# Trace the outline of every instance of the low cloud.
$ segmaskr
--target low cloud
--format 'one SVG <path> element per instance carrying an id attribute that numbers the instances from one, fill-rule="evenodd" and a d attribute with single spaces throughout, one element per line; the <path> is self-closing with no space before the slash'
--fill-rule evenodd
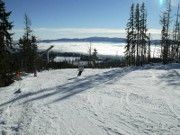
<path id="1" fill-rule="evenodd" d="M 125 38 L 126 36 L 126 31 L 123 29 L 114 29 L 96 28 L 61 28 L 35 28 L 34 27 L 33 32 L 38 38 L 39 39 L 43 40 L 46 39 L 51 39 L 68 38 L 78 38 L 95 37 L 93 36 L 102 37 L 118 37 Z M 160 35 L 160 30 L 158 29 L 149 29 L 149 31 L 147 32 L 151 33 L 151 34 L 154 39 L 158 39 Z M 14 29 L 13 33 L 14 32 L 15 33 L 14 36 L 15 40 L 19 39 L 23 34 L 24 30 L 22 29 Z"/>

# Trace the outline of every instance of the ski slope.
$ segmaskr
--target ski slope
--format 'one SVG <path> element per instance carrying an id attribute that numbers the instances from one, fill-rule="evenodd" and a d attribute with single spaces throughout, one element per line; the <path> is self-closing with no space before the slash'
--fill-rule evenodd
<path id="1" fill-rule="evenodd" d="M 34 78 L 31 74 L 22 78 L 22 80 L 15 83 L 8 87 L 0 88 L 0 134 L 5 135 L 147 135 L 145 134 L 154 135 L 180 135 L 180 65 L 175 64 L 164 66 L 160 65 L 150 66 L 146 66 L 142 68 L 135 68 L 131 67 L 127 68 L 103 69 L 85 69 L 81 77 L 77 78 L 77 69 L 68 69 L 44 71 L 38 74 L 38 78 Z M 19 89 L 23 92 L 20 94 L 15 94 L 13 93 Z"/>

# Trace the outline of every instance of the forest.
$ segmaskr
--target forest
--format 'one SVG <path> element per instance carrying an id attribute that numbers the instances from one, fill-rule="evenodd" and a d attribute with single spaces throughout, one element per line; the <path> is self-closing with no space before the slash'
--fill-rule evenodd
<path id="1" fill-rule="evenodd" d="M 89 55 L 85 55 L 75 54 L 81 56 L 81 60 L 84 59 L 89 61 L 87 67 L 92 68 L 107 68 L 111 67 L 134 66 L 142 66 L 149 63 L 158 62 L 165 64 L 172 63 L 176 63 L 180 62 L 180 20 L 179 7 L 178 5 L 176 16 L 174 17 L 172 16 L 171 11 L 172 9 L 171 2 L 170 0 L 167 4 L 166 10 L 162 12 L 159 20 L 162 28 L 161 31 L 161 36 L 160 43 L 161 51 L 160 58 L 152 59 L 150 54 L 151 50 L 151 33 L 149 33 L 147 23 L 147 19 L 148 13 L 146 8 L 145 3 L 133 3 L 130 9 L 130 14 L 126 28 L 126 43 L 124 55 L 126 59 L 116 60 L 110 60 L 106 59 L 100 64 L 97 62 L 99 59 L 97 55 L 99 50 L 89 50 Z M 37 72 L 43 70 L 51 68 L 57 69 L 58 68 L 73 68 L 78 67 L 67 62 L 62 62 L 46 61 L 45 56 L 40 55 L 44 52 L 38 51 L 38 43 L 36 35 L 32 34 L 31 21 L 26 13 L 24 19 L 24 34 L 18 41 L 14 43 L 12 30 L 13 26 L 13 22 L 10 21 L 10 17 L 14 13 L 6 10 L 5 1 L 1 0 L 0 1 L 0 60 L 0 87 L 9 85 L 13 82 L 20 73 L 34 73 L 34 76 L 36 76 Z M 50 55 L 55 56 L 57 52 L 55 52 Z"/>

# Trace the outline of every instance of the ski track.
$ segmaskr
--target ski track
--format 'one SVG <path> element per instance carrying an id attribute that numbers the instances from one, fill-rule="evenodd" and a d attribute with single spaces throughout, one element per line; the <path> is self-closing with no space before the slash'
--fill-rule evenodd
<path id="1" fill-rule="evenodd" d="M 171 66 L 164 67 L 160 65 L 155 66 L 148 66 L 141 68 L 135 68 L 131 67 L 122 69 L 93 69 L 86 69 L 81 78 L 72 77 L 76 75 L 77 71 L 73 69 L 58 70 L 50 71 L 45 71 L 39 74 L 37 78 L 33 78 L 30 74 L 22 80 L 13 84 L 9 87 L 0 89 L 0 134 L 5 135 L 89 135 L 152 135 L 163 134 L 167 135 L 171 134 L 176 135 L 180 135 L 180 68 L 168 68 Z M 20 87 L 23 93 L 17 95 L 12 94 Z"/>

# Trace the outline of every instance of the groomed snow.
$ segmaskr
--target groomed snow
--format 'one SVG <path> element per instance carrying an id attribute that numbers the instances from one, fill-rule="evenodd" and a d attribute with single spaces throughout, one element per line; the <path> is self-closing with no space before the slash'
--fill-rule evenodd
<path id="1" fill-rule="evenodd" d="M 76 78 L 77 73 L 77 69 L 68 69 L 44 71 L 38 74 L 38 78 L 34 78 L 32 74 L 22 78 L 23 80 L 16 82 L 8 87 L 0 88 L 0 134 L 7 135 L 147 135 L 145 134 L 156 135 L 164 134 L 167 135 L 180 135 L 180 65 L 176 64 L 164 66 L 160 65 L 152 66 L 148 66 L 141 68 L 134 68 L 98 69 L 85 69 L 81 77 Z M 15 95 L 14 92 L 20 88 L 23 93 Z"/>

